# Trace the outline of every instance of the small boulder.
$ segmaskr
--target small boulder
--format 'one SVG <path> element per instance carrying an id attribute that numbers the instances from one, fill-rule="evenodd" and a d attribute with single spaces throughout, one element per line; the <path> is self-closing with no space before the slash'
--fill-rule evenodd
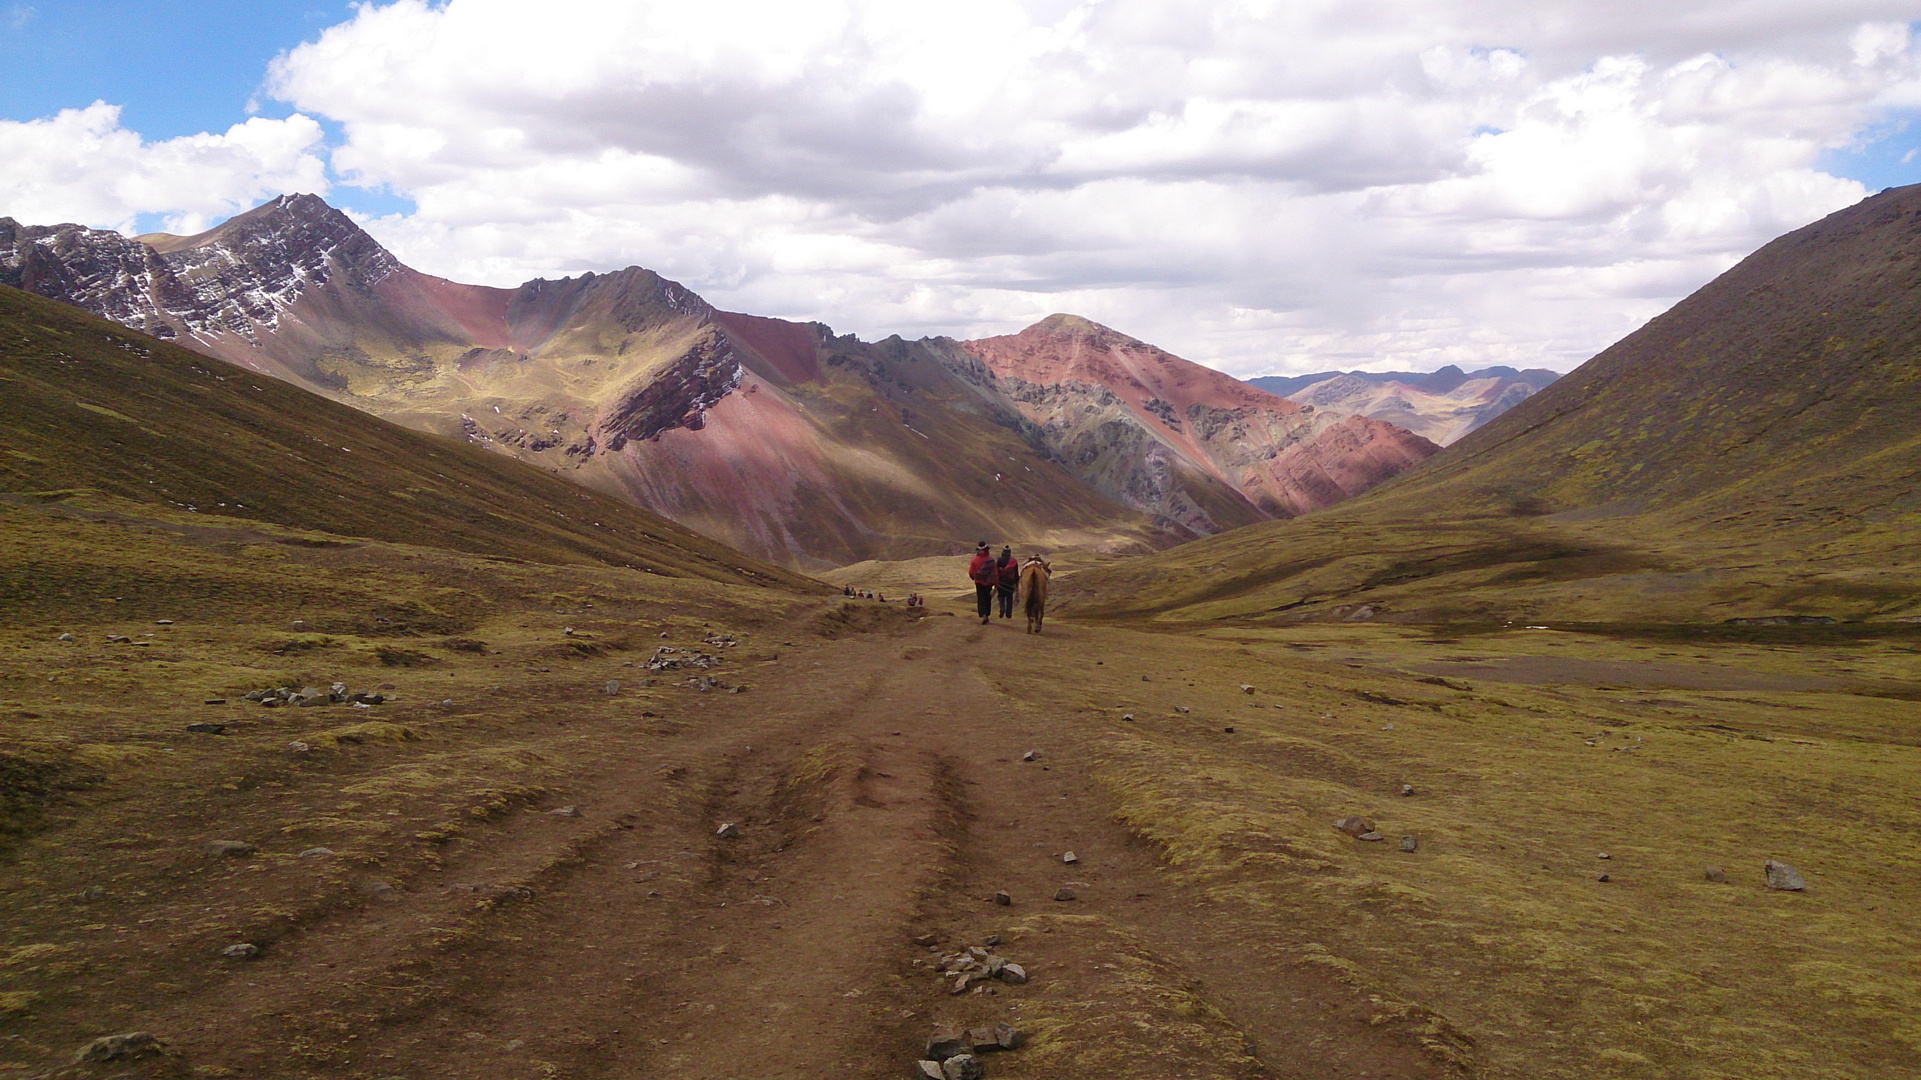
<path id="1" fill-rule="evenodd" d="M 917 1080 L 944 1080 L 944 1074 L 940 1062 L 932 1060 L 921 1060 L 916 1063 L 912 1076 Z"/>
<path id="2" fill-rule="evenodd" d="M 1183 714 L 1187 714 L 1191 713 L 1191 709 L 1185 706 L 1175 706 L 1174 708 L 1177 713 Z"/>
<path id="3" fill-rule="evenodd" d="M 1412 797 L 1415 793 L 1414 787 L 1410 784 L 1403 784 L 1400 792 L 1403 797 Z"/>
<path id="4" fill-rule="evenodd" d="M 311 751 L 310 745 L 303 741 L 296 740 L 289 742 L 284 751 L 291 757 L 301 757 L 308 756 Z"/>
<path id="5" fill-rule="evenodd" d="M 58 640 L 62 642 L 69 642 L 74 640 L 72 633 L 63 633 L 58 636 Z"/>
<path id="6" fill-rule="evenodd" d="M 1003 890 L 996 893 L 994 897 L 994 902 L 1000 906 L 1011 906 L 1013 902 L 1010 894 Z"/>
<path id="7" fill-rule="evenodd" d="M 1807 888 L 1806 882 L 1797 870 L 1788 864 L 1769 859 L 1764 862 L 1764 871 L 1767 887 L 1778 890 L 1789 891 L 1801 891 Z"/>
<path id="8" fill-rule="evenodd" d="M 1385 836 L 1377 831 L 1369 830 L 1358 835 L 1355 839 L 1368 842 L 1379 842 L 1385 840 Z"/>
<path id="9" fill-rule="evenodd" d="M 1028 750 L 1021 757 L 1022 762 L 1032 762 L 1038 760 L 1038 751 L 1034 750 Z"/>
<path id="10" fill-rule="evenodd" d="M 733 823 L 723 823 L 716 831 L 716 837 L 722 839 L 733 839 L 738 838 L 740 834 L 740 830 L 738 825 Z"/>
<path id="11" fill-rule="evenodd" d="M 1606 883 L 1611 880 L 1611 876 L 1607 873 L 1603 873 L 1598 876 L 1597 880 L 1602 883 Z"/>
<path id="12" fill-rule="evenodd" d="M 1705 879 L 1710 882 L 1715 883 L 1725 883 L 1727 880 L 1727 875 L 1724 869 L 1719 866 L 1708 866 L 1705 871 Z"/>
<path id="13" fill-rule="evenodd" d="M 983 1080 L 984 1071 L 979 1059 L 970 1053 L 962 1053 L 946 1059 L 942 1062 L 942 1067 L 944 1080 Z"/>
<path id="14" fill-rule="evenodd" d="M 298 853 L 297 858 L 308 858 L 327 857 L 335 854 L 334 850 L 324 847 L 314 847 L 302 851 Z"/>
<path id="15" fill-rule="evenodd" d="M 1065 864 L 1074 864 L 1079 862 L 1078 856 L 1072 851 L 1066 851 L 1061 857 L 1061 861 Z"/>
<path id="16" fill-rule="evenodd" d="M 605 685 L 605 693 L 610 696 L 618 696 L 621 686 L 620 680 L 609 680 Z"/>
<path id="17" fill-rule="evenodd" d="M 1002 965 L 997 974 L 1002 981 L 1016 985 L 1024 984 L 1028 977 L 1023 966 L 1008 961 Z"/>
<path id="18" fill-rule="evenodd" d="M 1132 722 L 1135 718 L 1132 713 L 1125 713 L 1121 718 L 1123 722 Z"/>
<path id="19" fill-rule="evenodd" d="M 225 857 L 243 857 L 256 852 L 256 845 L 247 842 L 232 840 L 212 840 L 203 845 L 203 850 L 208 854 Z"/>
<path id="20" fill-rule="evenodd" d="M 572 805 L 568 805 L 546 812 L 551 816 L 570 818 L 577 818 L 581 816 L 581 813 L 577 806 Z"/>
<path id="21" fill-rule="evenodd" d="M 106 1062 L 157 1051 L 159 1042 L 151 1032 L 138 1031 L 96 1038 L 82 1047 L 75 1058 L 75 1064 Z"/>
<path id="22" fill-rule="evenodd" d="M 938 944 L 939 940 L 938 935 L 931 933 L 926 933 L 916 936 L 913 940 L 915 944 L 924 947 L 932 947 Z"/>
<path id="23" fill-rule="evenodd" d="M 249 943 L 238 943 L 227 947 L 221 950 L 221 957 L 232 960 L 245 960 L 257 957 L 261 951 L 256 945 Z"/>
<path id="24" fill-rule="evenodd" d="M 1350 815 L 1335 822 L 1333 826 L 1336 830 L 1355 837 L 1374 831 L 1375 827 L 1372 822 L 1358 815 Z"/>
<path id="25" fill-rule="evenodd" d="M 1255 693 L 1255 687 L 1247 684 L 1241 684 L 1240 687 L 1241 692 L 1246 695 L 1251 695 Z"/>
<path id="26" fill-rule="evenodd" d="M 993 1030 L 998 1048 L 1004 1050 L 1012 1050 L 1017 1049 L 1021 1041 L 1021 1033 L 1011 1025 L 1003 1022 L 996 1024 Z"/>
<path id="27" fill-rule="evenodd" d="M 1418 850 L 1419 842 L 1417 837 L 1412 835 L 1407 835 L 1400 838 L 1400 851 L 1412 853 Z"/>
<path id="28" fill-rule="evenodd" d="M 1076 900 L 1077 895 L 1074 889 L 1064 886 L 1057 889 L 1054 898 L 1057 901 L 1064 902 Z"/>

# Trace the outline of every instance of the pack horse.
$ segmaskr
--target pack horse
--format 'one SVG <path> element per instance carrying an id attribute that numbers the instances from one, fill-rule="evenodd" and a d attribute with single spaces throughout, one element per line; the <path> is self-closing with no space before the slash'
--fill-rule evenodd
<path id="1" fill-rule="evenodd" d="M 1039 556 L 1030 556 L 1021 568 L 1018 586 L 1018 596 L 1026 615 L 1028 625 L 1027 632 L 1031 634 L 1041 633 L 1047 600 L 1050 565 Z"/>

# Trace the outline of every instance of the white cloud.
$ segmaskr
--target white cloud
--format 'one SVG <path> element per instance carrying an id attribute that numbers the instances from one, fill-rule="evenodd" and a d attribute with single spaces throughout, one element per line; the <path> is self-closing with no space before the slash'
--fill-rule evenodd
<path id="1" fill-rule="evenodd" d="M 326 192 L 325 162 L 316 152 L 323 135 L 318 123 L 299 114 L 280 120 L 257 118 L 232 126 L 224 135 L 200 134 L 151 143 L 119 125 L 119 107 L 97 102 L 85 108 L 63 110 L 52 117 L 25 122 L 0 120 L 0 212 L 29 224 L 76 223 L 131 231 L 137 214 L 161 213 L 168 231 L 194 232 L 285 191 Z"/>
<path id="2" fill-rule="evenodd" d="M 434 274 L 498 284 L 638 262 L 683 280 L 722 306 L 829 322 L 864 335 L 1005 332 L 1053 310 L 1074 310 L 1238 374 L 1341 366 L 1410 367 L 1498 362 L 1571 367 L 1768 239 L 1862 197 L 1861 185 L 1817 171 L 1817 158 L 1921 100 L 1908 26 L 1921 0 L 1765 0 L 1661 7 L 1587 0 L 1322 0 L 928 0 L 548 0 L 536 8 L 510 0 L 375 3 L 276 61 L 266 91 L 341 126 L 334 175 L 411 196 L 418 211 L 367 223 L 403 259 Z"/>

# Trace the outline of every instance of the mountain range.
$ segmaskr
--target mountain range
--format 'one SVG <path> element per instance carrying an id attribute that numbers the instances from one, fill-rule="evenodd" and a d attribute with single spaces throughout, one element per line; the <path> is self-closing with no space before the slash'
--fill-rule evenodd
<path id="1" fill-rule="evenodd" d="M 1036 546 L 1138 551 L 1331 505 L 1428 458 L 1437 444 L 1390 423 L 1282 399 L 1088 321 L 1058 315 L 1008 338 L 862 341 L 823 326 L 717 310 L 685 287 L 640 267 L 501 288 L 456 283 L 409 269 L 339 211 L 311 194 L 280 197 L 198 236 L 127 236 L 70 225 L 34 228 L 0 217 L 0 282 L 66 302 L 156 337 L 307 388 L 417 429 L 464 438 L 646 507 L 758 557 L 802 569 L 951 552 L 982 536 Z"/>
<path id="2" fill-rule="evenodd" d="M 1395 424 L 1445 446 L 1474 431 L 1560 378 L 1559 373 L 1545 369 L 1520 369 L 1498 366 L 1467 372 L 1452 364 L 1428 373 L 1400 372 L 1331 371 L 1299 376 L 1262 376 L 1247 381 L 1252 385 L 1298 402 L 1338 412 L 1357 414 Z"/>
<path id="3" fill-rule="evenodd" d="M 1291 523 L 1270 523 L 1165 552 L 1149 566 L 1124 564 L 1076 578 L 1082 612 L 1135 613 L 1182 621 L 1380 618 L 1435 621 L 1663 623 L 1738 620 L 1921 619 L 1921 213 L 1921 186 L 1888 190 L 1777 239 L 1595 358 L 1456 443 L 1429 465 L 1341 506 Z"/>

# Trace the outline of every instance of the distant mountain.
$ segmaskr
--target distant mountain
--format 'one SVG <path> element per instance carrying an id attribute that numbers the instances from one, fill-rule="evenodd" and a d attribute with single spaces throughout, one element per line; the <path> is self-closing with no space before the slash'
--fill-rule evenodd
<path id="1" fill-rule="evenodd" d="M 1205 535 L 1272 517 L 1286 517 L 1333 505 L 1426 459 L 1439 448 L 1429 441 L 1388 424 L 1287 401 L 1088 320 L 1058 313 L 1015 335 L 964 342 L 960 348 L 983 363 L 1027 418 L 1039 424 L 1048 448 L 1104 494 Z"/>
<path id="2" fill-rule="evenodd" d="M 1468 373 L 1452 364 L 1430 373 L 1400 372 L 1328 372 L 1299 376 L 1266 376 L 1248 380 L 1249 384 L 1301 403 L 1386 421 L 1422 435 L 1445 447 L 1510 409 L 1560 378 L 1559 373 L 1544 369 L 1517 369 L 1498 365 Z"/>
<path id="3" fill-rule="evenodd" d="M 1551 386 L 1450 447 L 1423 468 L 1325 514 L 1201 541 L 1152 560 L 1077 577 L 1082 611 L 1157 612 L 1169 619 L 1400 618 L 1430 620 L 1702 621 L 1800 615 L 1847 620 L 1921 617 L 1921 185 L 1886 191 L 1773 242 Z"/>
<path id="4" fill-rule="evenodd" d="M 450 439 L 413 431 L 275 380 L 253 376 L 43 297 L 0 285 L 0 493 L 46 501 L 94 495 L 205 516 L 211 530 L 259 522 L 311 531 L 560 564 L 591 563 L 638 568 L 661 575 L 816 591 L 820 583 L 763 563 L 628 503 L 579 488 L 543 471 Z M 10 569 L 25 574 L 33 557 L 58 558 L 57 545 L 43 544 Z"/>
<path id="5" fill-rule="evenodd" d="M 73 225 L 30 228 L 0 217 L 0 282 L 75 304 L 155 336 L 305 387 L 413 427 L 464 438 L 646 506 L 762 558 L 805 569 L 950 551 L 981 537 L 1038 545 L 1144 549 L 1339 500 L 1423 458 L 1433 448 L 1377 425 L 1337 423 L 1208 374 L 1267 405 L 1236 417 L 1247 401 L 1137 392 L 1120 366 L 1074 375 L 1072 387 L 993 368 L 1002 346 L 941 340 L 863 342 L 825 327 L 718 311 L 686 288 L 639 267 L 502 289 L 456 283 L 408 269 L 344 215 L 312 195 L 284 196 L 194 237 L 155 234 L 135 240 Z M 1031 397 L 1047 386 L 1063 396 L 1112 394 L 1100 450 L 1089 453 L 1088 433 Z M 1228 445 L 1252 422 L 1261 459 L 1240 461 Z M 1166 368 L 1198 368 L 1154 351 Z M 1186 416 L 1198 404 L 1224 412 Z"/>

